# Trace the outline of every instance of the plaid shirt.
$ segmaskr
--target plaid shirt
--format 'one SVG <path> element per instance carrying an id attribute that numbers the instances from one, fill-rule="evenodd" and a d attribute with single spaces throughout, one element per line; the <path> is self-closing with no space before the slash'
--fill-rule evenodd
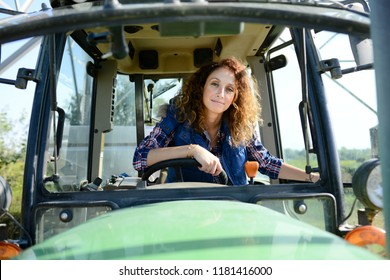
<path id="1" fill-rule="evenodd" d="M 169 135 L 166 134 L 160 126 L 164 122 L 164 118 L 160 123 L 157 124 L 151 132 L 138 146 L 135 151 L 133 161 L 133 165 L 136 170 L 140 171 L 148 168 L 147 161 L 147 155 L 151 149 L 165 147 L 169 145 L 175 135 L 174 131 Z M 262 145 L 258 137 L 254 137 L 248 144 L 246 147 L 246 151 L 248 160 L 256 160 L 259 164 L 259 171 L 263 174 L 268 176 L 272 179 L 277 179 L 282 164 L 282 160 L 271 155 L 267 149 Z M 221 160 L 222 154 L 222 144 L 226 137 L 224 133 L 220 131 L 218 138 L 218 145 L 210 150 L 216 156 Z M 218 176 L 213 176 L 213 183 L 221 183 Z M 210 142 L 208 137 L 203 132 L 202 137 L 207 140 L 210 148 Z"/>

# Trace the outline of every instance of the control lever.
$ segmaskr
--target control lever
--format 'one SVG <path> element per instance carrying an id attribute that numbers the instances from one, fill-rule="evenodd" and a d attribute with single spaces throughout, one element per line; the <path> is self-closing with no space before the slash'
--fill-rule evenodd
<path id="1" fill-rule="evenodd" d="M 254 177 L 256 177 L 259 166 L 259 163 L 256 161 L 247 161 L 245 164 L 245 171 L 247 175 L 250 179 L 249 183 L 252 184 L 254 184 Z"/>
<path id="2" fill-rule="evenodd" d="M 100 186 L 102 182 L 102 179 L 99 177 L 97 177 L 93 182 L 89 183 L 87 183 L 87 181 L 82 182 L 80 189 L 82 191 L 100 191 L 103 189 Z"/>

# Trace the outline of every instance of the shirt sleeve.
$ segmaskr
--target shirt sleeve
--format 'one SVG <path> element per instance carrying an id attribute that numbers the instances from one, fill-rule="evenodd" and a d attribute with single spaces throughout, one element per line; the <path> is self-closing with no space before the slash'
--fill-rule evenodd
<path id="1" fill-rule="evenodd" d="M 157 148 L 165 147 L 169 145 L 169 144 L 173 138 L 174 134 L 174 129 L 170 130 L 166 127 L 172 127 L 172 121 L 176 121 L 171 110 L 159 123 L 156 124 L 156 125 L 148 136 L 145 137 L 137 147 L 134 153 L 133 161 L 133 165 L 134 169 L 138 171 L 142 171 L 148 167 L 147 162 L 147 157 L 150 150 Z"/>
<path id="2" fill-rule="evenodd" d="M 248 156 L 248 160 L 256 160 L 259 164 L 259 171 L 263 174 L 268 176 L 272 179 L 277 179 L 279 174 L 282 163 L 282 159 L 276 157 L 270 154 L 270 153 L 262 144 L 259 139 L 260 138 L 254 137 L 247 146 Z"/>

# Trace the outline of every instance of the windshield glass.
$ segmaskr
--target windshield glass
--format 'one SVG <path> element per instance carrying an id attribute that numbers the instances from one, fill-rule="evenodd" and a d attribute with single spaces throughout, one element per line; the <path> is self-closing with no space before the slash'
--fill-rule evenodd
<path id="1" fill-rule="evenodd" d="M 127 177 L 138 177 L 138 172 L 132 167 L 132 160 L 135 149 L 137 145 L 136 134 L 137 134 L 136 127 L 135 90 L 135 83 L 130 81 L 128 75 L 118 75 L 116 85 L 115 106 L 114 113 L 113 130 L 105 134 L 102 180 L 106 180 L 114 176 L 123 175 Z M 161 116 L 160 106 L 168 103 L 171 98 L 176 94 L 181 84 L 179 79 L 161 79 L 157 81 L 146 79 L 144 82 L 144 122 L 145 136 L 149 134 L 156 122 L 160 120 Z"/>
<path id="2" fill-rule="evenodd" d="M 46 184 L 46 188 L 51 191 L 79 191 L 82 185 L 88 178 L 88 166 L 90 149 L 91 145 L 90 141 L 93 93 L 94 89 L 93 77 L 88 73 L 86 65 L 93 62 L 92 58 L 82 50 L 76 42 L 69 37 L 67 42 L 61 67 L 57 89 L 58 106 L 65 111 L 65 119 L 62 146 L 55 165 L 54 160 L 54 140 L 51 134 L 50 147 L 48 152 L 46 173 L 48 177 L 57 172 L 60 179 L 56 184 L 50 182 Z M 135 97 L 135 82 L 130 79 L 128 75 L 117 74 L 115 81 L 115 92 L 113 99 L 113 114 L 111 130 L 103 133 L 102 142 L 102 149 L 100 153 L 100 167 L 99 176 L 105 183 L 114 177 L 138 177 L 138 172 L 132 167 L 132 160 L 137 141 Z M 176 95 L 181 86 L 181 79 L 173 78 L 167 78 L 158 80 L 144 79 L 144 101 L 144 137 L 149 134 L 154 126 L 162 117 L 162 105 L 167 104 L 172 97 Z M 57 113 L 54 120 L 58 119 Z"/>

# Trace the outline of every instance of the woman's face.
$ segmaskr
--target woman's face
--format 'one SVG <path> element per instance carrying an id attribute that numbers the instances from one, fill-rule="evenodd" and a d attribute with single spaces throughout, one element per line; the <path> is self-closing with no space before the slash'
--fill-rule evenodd
<path id="1" fill-rule="evenodd" d="M 203 95 L 203 102 L 206 108 L 207 114 L 221 114 L 229 108 L 233 101 L 234 97 L 236 93 L 235 82 L 235 77 L 233 72 L 226 68 L 221 67 L 211 73 L 208 77 L 204 86 Z"/>

